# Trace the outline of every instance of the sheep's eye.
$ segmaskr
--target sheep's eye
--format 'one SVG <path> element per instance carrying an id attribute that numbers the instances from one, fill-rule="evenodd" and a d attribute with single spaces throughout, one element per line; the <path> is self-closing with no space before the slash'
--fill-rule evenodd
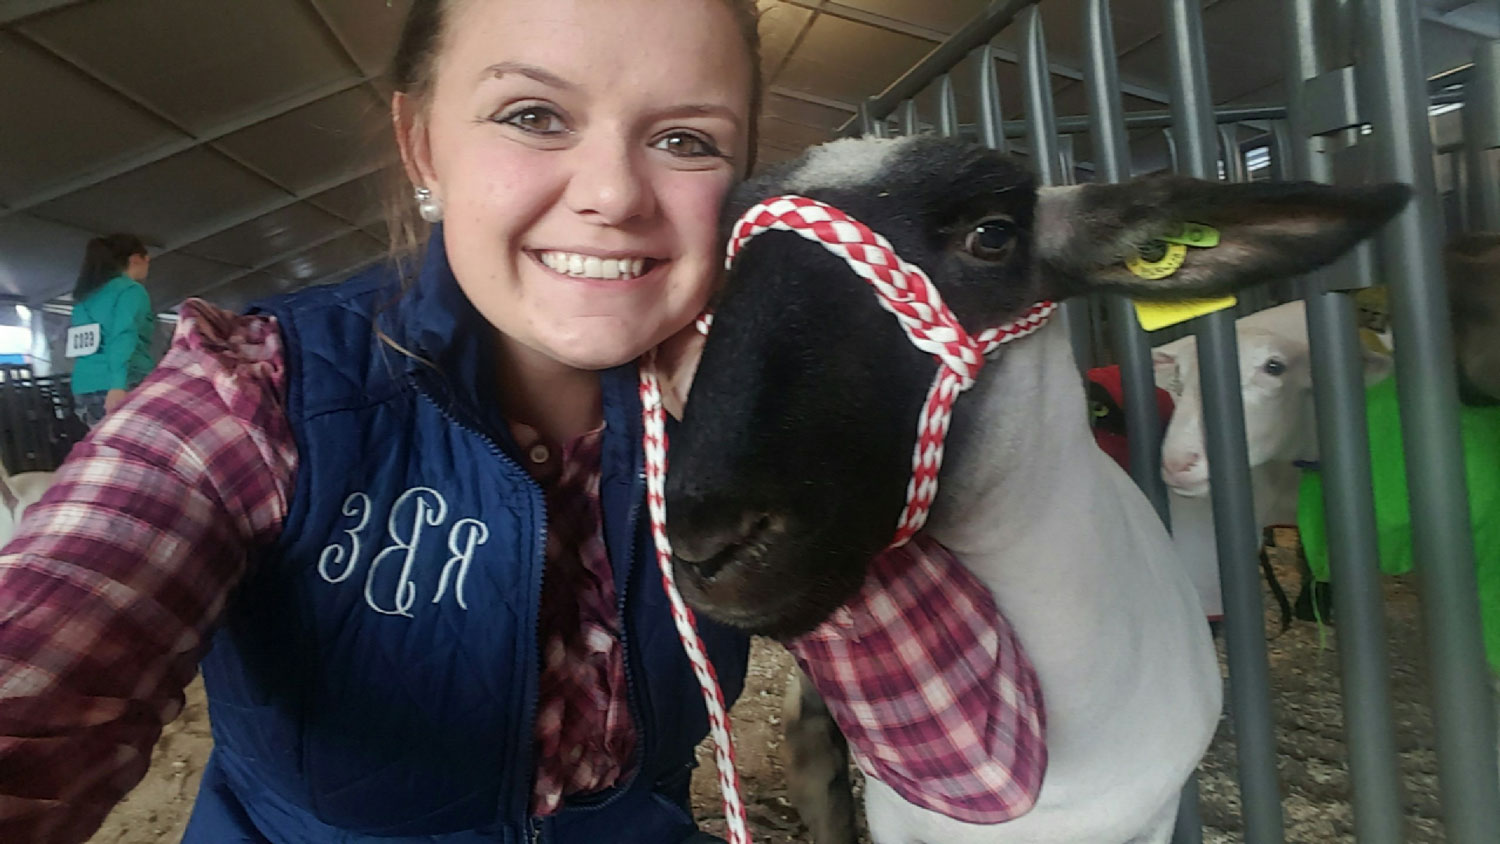
<path id="1" fill-rule="evenodd" d="M 1287 368 L 1285 363 L 1281 360 L 1276 358 L 1272 358 L 1267 360 L 1263 366 L 1263 370 L 1270 375 L 1279 377 L 1285 373 Z"/>
<path id="2" fill-rule="evenodd" d="M 1002 261 L 1010 255 L 1015 239 L 1015 227 L 1012 221 L 1002 218 L 991 218 L 980 222 L 966 234 L 963 243 L 963 250 L 971 255 L 984 261 L 995 262 Z"/>

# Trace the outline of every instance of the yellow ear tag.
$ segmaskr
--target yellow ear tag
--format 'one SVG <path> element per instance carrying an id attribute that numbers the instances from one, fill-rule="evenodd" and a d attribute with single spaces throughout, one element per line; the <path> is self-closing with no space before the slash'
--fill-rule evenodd
<path id="1" fill-rule="evenodd" d="M 1235 306 L 1238 299 L 1233 295 L 1220 298 L 1187 300 L 1168 302 L 1133 302 L 1139 322 L 1144 330 L 1153 331 L 1193 319 L 1200 316 Z"/>
<path id="2" fill-rule="evenodd" d="M 1147 280 L 1159 280 L 1173 275 L 1185 262 L 1187 247 L 1181 244 L 1156 241 L 1143 247 L 1126 261 L 1126 266 L 1132 274 Z"/>
<path id="3" fill-rule="evenodd" d="M 1211 248 L 1217 246 L 1220 241 L 1220 233 L 1212 227 L 1206 225 L 1193 223 L 1183 223 L 1178 231 L 1168 235 L 1163 235 L 1160 239 L 1166 242 L 1201 248 Z"/>
<path id="4" fill-rule="evenodd" d="M 1183 223 L 1178 230 L 1162 236 L 1126 261 L 1126 266 L 1132 274 L 1147 280 L 1157 280 L 1171 276 L 1185 263 L 1189 247 L 1212 248 L 1220 243 L 1220 234 L 1217 229 L 1203 224 Z M 1167 302 L 1133 302 L 1138 319 L 1144 330 L 1153 331 L 1233 306 L 1238 302 L 1233 295 L 1227 297 Z"/>

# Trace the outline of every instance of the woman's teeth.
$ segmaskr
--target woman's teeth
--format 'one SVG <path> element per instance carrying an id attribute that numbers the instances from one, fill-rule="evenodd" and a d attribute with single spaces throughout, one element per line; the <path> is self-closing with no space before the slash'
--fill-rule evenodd
<path id="1" fill-rule="evenodd" d="M 554 271 L 574 277 L 599 279 L 628 279 L 638 277 L 644 272 L 648 258 L 603 259 L 593 256 L 554 251 L 538 252 L 541 261 Z"/>

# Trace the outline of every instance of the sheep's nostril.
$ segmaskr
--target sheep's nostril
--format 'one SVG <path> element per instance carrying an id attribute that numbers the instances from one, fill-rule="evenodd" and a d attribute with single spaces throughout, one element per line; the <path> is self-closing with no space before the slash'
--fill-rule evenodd
<path id="1" fill-rule="evenodd" d="M 1201 462 L 1201 455 L 1193 453 L 1185 455 L 1164 458 L 1163 465 L 1168 472 L 1176 474 L 1184 473 L 1196 467 Z"/>
<path id="2" fill-rule="evenodd" d="M 746 512 L 733 526 L 689 532 L 685 535 L 674 536 L 672 540 L 673 555 L 706 578 L 712 578 L 729 562 L 733 559 L 735 551 L 753 541 L 770 526 L 769 514 Z"/>

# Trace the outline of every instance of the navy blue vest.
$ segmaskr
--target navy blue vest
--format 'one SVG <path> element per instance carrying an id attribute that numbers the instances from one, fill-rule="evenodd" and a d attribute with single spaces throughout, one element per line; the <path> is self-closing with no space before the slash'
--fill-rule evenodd
<path id="1" fill-rule="evenodd" d="M 627 782 L 538 823 L 527 812 L 534 773 L 532 734 L 539 672 L 537 618 L 547 517 L 542 492 L 522 469 L 492 393 L 488 346 L 492 330 L 466 301 L 449 271 L 439 230 L 413 287 L 403 294 L 389 267 L 262 303 L 258 310 L 277 316 L 286 348 L 289 415 L 300 457 L 291 508 L 280 542 L 260 555 L 231 601 L 204 666 L 215 745 L 185 842 L 358 842 L 680 842 L 695 832 L 686 797 L 695 746 L 707 731 L 704 708 L 671 622 L 646 522 L 635 366 L 602 372 L 605 424 L 601 485 L 604 534 L 620 598 L 631 709 L 639 736 L 634 772 Z M 707 646 L 730 701 L 742 687 L 749 639 L 736 632 L 700 619 Z M 399 354 L 376 336 L 375 325 L 416 357 Z"/>

